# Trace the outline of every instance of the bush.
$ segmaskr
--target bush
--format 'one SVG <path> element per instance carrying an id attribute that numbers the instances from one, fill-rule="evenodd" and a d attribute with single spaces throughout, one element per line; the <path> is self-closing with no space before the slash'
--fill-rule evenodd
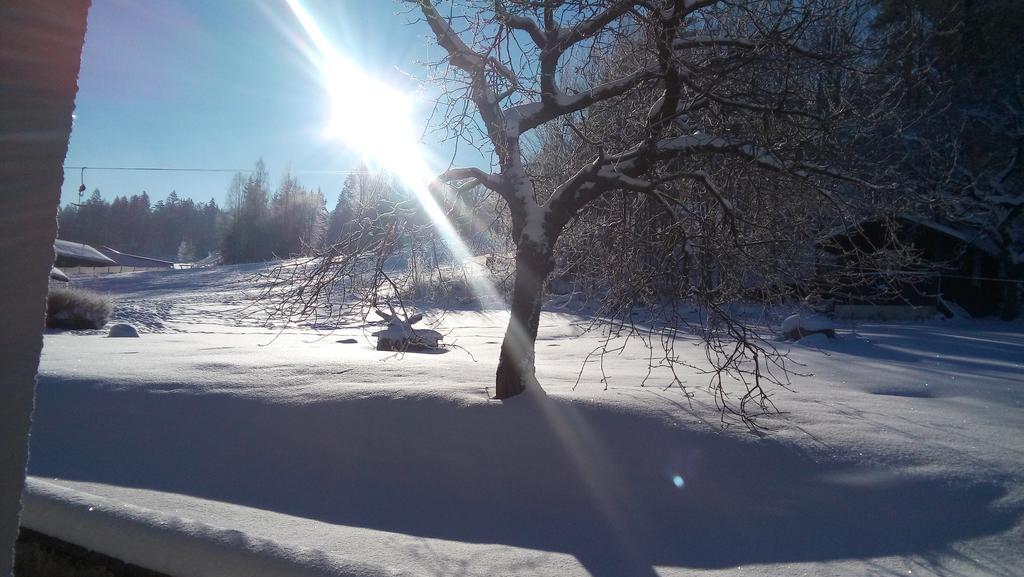
<path id="1" fill-rule="evenodd" d="M 109 300 L 105 296 L 95 292 L 83 289 L 62 287 L 51 287 L 48 294 L 46 324 L 50 328 L 73 329 L 98 329 L 104 326 L 110 317 L 112 310 L 112 306 Z"/>

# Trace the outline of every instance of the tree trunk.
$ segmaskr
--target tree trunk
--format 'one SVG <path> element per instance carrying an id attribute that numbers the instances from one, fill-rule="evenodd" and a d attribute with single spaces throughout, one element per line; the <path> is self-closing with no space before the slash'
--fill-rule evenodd
<path id="1" fill-rule="evenodd" d="M 496 377 L 496 399 L 505 399 L 523 392 L 527 387 L 538 386 L 535 374 L 535 346 L 542 303 L 544 281 L 553 268 L 553 255 L 550 249 L 539 249 L 529 242 L 524 242 L 516 251 L 516 275 L 511 304 L 511 317 L 501 348 Z"/>

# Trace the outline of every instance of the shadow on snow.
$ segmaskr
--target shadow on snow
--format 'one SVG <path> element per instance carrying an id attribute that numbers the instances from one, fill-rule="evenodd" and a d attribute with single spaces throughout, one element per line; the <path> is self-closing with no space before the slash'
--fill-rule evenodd
<path id="1" fill-rule="evenodd" d="M 40 378 L 29 474 L 165 491 L 239 504 L 327 522 L 458 541 L 501 544 L 573 554 L 596 577 L 630 574 L 653 577 L 656 565 L 719 568 L 755 563 L 815 561 L 938 551 L 953 542 L 1009 529 L 1020 511 L 992 507 L 1006 492 L 1001 485 L 958 483 L 942 478 L 900 476 L 843 465 L 818 463 L 798 449 L 767 439 L 746 441 L 728 435 L 687 431 L 670 422 L 610 407 L 550 398 L 519 397 L 507 402 L 459 404 L 437 396 L 397 397 L 382 395 L 310 404 L 282 404 L 228 395 L 105 389 L 103 383 Z"/>

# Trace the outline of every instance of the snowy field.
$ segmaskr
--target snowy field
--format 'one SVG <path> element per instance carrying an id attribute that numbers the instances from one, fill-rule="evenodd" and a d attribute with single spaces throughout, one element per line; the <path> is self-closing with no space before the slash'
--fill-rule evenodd
<path id="1" fill-rule="evenodd" d="M 588 319 L 553 313 L 543 315 L 537 349 L 538 375 L 549 394 L 492 401 L 493 374 L 508 314 L 496 311 L 463 311 L 443 316 L 440 330 L 466 351 L 398 356 L 373 350 L 370 327 L 340 327 L 330 333 L 291 329 L 282 334 L 233 320 L 230 311 L 242 304 L 246 268 L 115 274 L 77 283 L 111 294 L 118 303 L 117 318 L 135 323 L 143 333 L 139 339 L 112 339 L 99 332 L 47 334 L 41 364 L 23 523 L 34 530 L 179 577 L 284 575 L 569 576 L 1022 575 L 1024 563 L 1024 324 L 989 321 L 865 324 L 841 328 L 838 339 L 793 348 L 792 355 L 811 376 L 793 378 L 795 391 L 774 397 L 785 414 L 766 419 L 767 435 L 754 435 L 741 426 L 723 428 L 709 398 L 698 392 L 691 404 L 678 391 L 638 385 L 646 371 L 647 351 L 635 346 L 606 362 L 607 390 L 596 367 L 589 367 L 573 391 L 582 362 L 599 338 L 581 331 Z M 685 344 L 677 349 L 699 361 L 703 349 Z M 686 384 L 699 388 L 707 378 L 693 374 Z"/>

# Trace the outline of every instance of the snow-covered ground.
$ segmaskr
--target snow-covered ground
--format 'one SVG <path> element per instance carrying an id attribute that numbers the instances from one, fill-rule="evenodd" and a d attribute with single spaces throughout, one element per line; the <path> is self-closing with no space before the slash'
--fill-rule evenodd
<path id="1" fill-rule="evenodd" d="M 541 575 L 610 577 L 628 575 L 1020 575 L 1024 555 L 1024 324 L 980 321 L 840 326 L 838 339 L 811 337 L 792 347 L 792 356 L 810 376 L 794 378 L 795 392 L 774 397 L 784 414 L 766 420 L 767 435 L 757 436 L 740 426 L 722 427 L 709 398 L 639 384 L 646 372 L 647 352 L 634 345 L 604 363 L 608 389 L 593 364 L 573 390 L 582 362 L 599 341 L 581 330 L 590 320 L 565 314 L 544 314 L 537 348 L 538 374 L 548 393 L 498 401 L 488 399 L 507 314 L 493 310 L 447 313 L 440 323 L 447 340 L 467 349 L 438 354 L 395 354 L 373 350 L 372 327 L 340 327 L 329 334 L 290 329 L 279 336 L 250 322 L 236 323 L 230 311 L 243 303 L 244 275 L 253 268 L 113 274 L 80 283 L 112 294 L 120 306 L 114 319 L 139 325 L 140 339 L 110 339 L 97 332 L 47 334 L 40 373 L 23 522 L 33 529 L 153 569 L 181 577 L 284 575 Z M 683 343 L 677 350 L 699 361 L 703 349 Z M 693 373 L 686 383 L 699 388 L 706 378 Z"/>

